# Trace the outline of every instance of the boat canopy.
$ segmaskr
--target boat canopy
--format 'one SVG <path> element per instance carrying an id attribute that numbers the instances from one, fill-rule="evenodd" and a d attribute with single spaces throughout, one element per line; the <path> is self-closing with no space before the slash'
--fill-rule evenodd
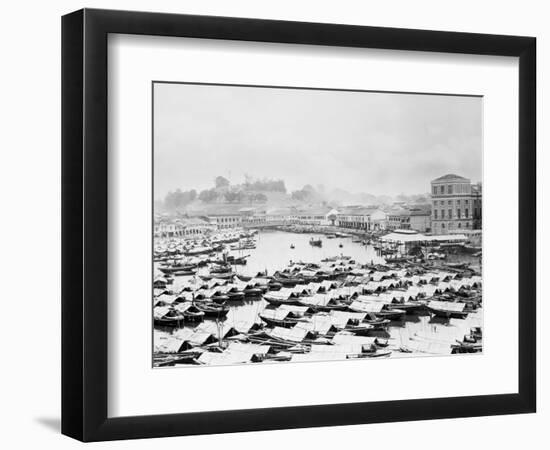
<path id="1" fill-rule="evenodd" d="M 174 303 L 177 299 L 178 297 L 174 295 L 164 293 L 156 297 L 154 297 L 154 305 L 158 305 L 162 306 L 163 304 L 170 305 Z"/>
<path id="2" fill-rule="evenodd" d="M 179 339 L 183 342 L 187 342 L 194 346 L 204 345 L 209 342 L 213 342 L 218 338 L 211 333 L 207 331 L 197 331 L 187 328 L 181 328 L 175 332 L 172 336 Z"/>
<path id="3" fill-rule="evenodd" d="M 421 292 L 420 288 L 417 286 L 409 286 L 406 291 L 405 294 L 405 299 L 416 299 Z"/>
<path id="4" fill-rule="evenodd" d="M 264 355 L 268 353 L 271 346 L 255 344 L 233 342 L 222 353 L 212 352 L 203 352 L 198 359 L 199 363 L 211 365 L 228 365 L 240 363 L 247 363 L 251 362 L 254 355 Z"/>
<path id="5" fill-rule="evenodd" d="M 337 327 L 342 328 L 346 326 L 350 320 L 357 320 L 362 321 L 366 317 L 366 313 L 352 312 L 342 311 L 330 310 L 330 315 L 333 325 Z"/>
<path id="6" fill-rule="evenodd" d="M 437 282 L 439 279 L 440 278 L 438 274 L 434 273 L 427 273 L 425 274 L 420 276 L 420 282 L 426 283 Z"/>
<path id="7" fill-rule="evenodd" d="M 207 282 L 207 285 L 209 289 L 219 286 L 223 286 L 227 284 L 228 280 L 221 279 L 217 278 L 213 278 Z"/>
<path id="8" fill-rule="evenodd" d="M 172 310 L 172 308 L 168 306 L 158 306 L 153 309 L 153 315 L 155 319 L 159 319 L 163 318 L 166 314 Z"/>
<path id="9" fill-rule="evenodd" d="M 449 282 L 451 289 L 455 291 L 458 291 L 463 288 L 470 288 L 471 286 L 470 282 L 466 279 L 461 279 L 463 280 L 453 280 Z"/>
<path id="10" fill-rule="evenodd" d="M 184 303 L 179 303 L 175 305 L 174 304 L 174 309 L 181 313 L 183 313 L 193 306 L 194 305 L 190 302 L 182 302 Z"/>
<path id="11" fill-rule="evenodd" d="M 315 315 L 307 322 L 301 322 L 296 325 L 295 328 L 300 328 L 305 330 L 308 332 L 316 332 L 320 334 L 325 334 L 329 332 L 332 328 L 333 324 L 331 317 L 327 315 Z"/>
<path id="12" fill-rule="evenodd" d="M 396 290 L 390 290 L 392 291 L 388 291 L 380 295 L 384 295 L 388 298 L 391 298 L 392 302 L 394 300 L 400 301 L 405 300 L 406 295 L 406 291 Z"/>
<path id="13" fill-rule="evenodd" d="M 269 297 L 279 300 L 287 300 L 294 295 L 293 289 L 291 288 L 282 288 L 278 291 L 269 292 Z"/>
<path id="14" fill-rule="evenodd" d="M 323 307 L 328 305 L 332 299 L 330 295 L 324 294 L 314 294 L 313 296 L 309 296 L 301 297 L 300 300 L 301 303 L 306 305 L 315 306 L 319 306 Z"/>
<path id="15" fill-rule="evenodd" d="M 355 286 L 351 286 L 343 288 L 342 289 L 345 293 L 346 291 L 349 296 L 357 295 L 360 295 L 364 293 L 364 289 L 365 290 L 363 285 L 359 285 Z"/>
<path id="16" fill-rule="evenodd" d="M 382 287 L 380 282 L 374 281 L 369 281 L 364 287 L 364 288 L 366 291 L 375 292 L 381 289 Z"/>
<path id="17" fill-rule="evenodd" d="M 226 351 L 231 352 L 237 353 L 242 352 L 264 355 L 268 353 L 270 349 L 269 345 L 256 344 L 250 343 L 232 342 L 228 347 Z"/>
<path id="18" fill-rule="evenodd" d="M 371 274 L 370 275 L 370 279 L 373 281 L 378 282 L 382 280 L 388 274 L 385 272 L 381 272 L 377 271 Z"/>
<path id="19" fill-rule="evenodd" d="M 289 316 L 290 312 L 290 311 L 278 308 L 276 309 L 265 309 L 260 313 L 260 317 L 263 318 L 270 320 L 275 320 L 280 321 L 284 320 Z"/>
<path id="20" fill-rule="evenodd" d="M 325 280 L 320 283 L 322 287 L 326 290 L 329 290 L 337 287 L 338 285 L 338 283 L 333 281 L 327 280 Z"/>
<path id="21" fill-rule="evenodd" d="M 414 275 L 405 277 L 404 276 L 404 280 L 415 285 L 419 283 L 420 279 L 420 276 L 418 275 Z"/>
<path id="22" fill-rule="evenodd" d="M 220 322 L 218 326 L 215 322 L 211 321 L 204 321 L 199 324 L 193 331 L 203 333 L 208 333 L 212 335 L 217 338 L 221 335 L 222 339 L 239 333 L 236 329 L 229 324 L 225 322 Z"/>
<path id="23" fill-rule="evenodd" d="M 427 305 L 431 308 L 443 311 L 454 312 L 463 312 L 465 307 L 465 303 L 460 303 L 440 301 L 430 301 Z"/>
<path id="24" fill-rule="evenodd" d="M 177 353 L 181 351 L 184 343 L 182 340 L 175 337 L 169 336 L 158 336 L 155 332 L 154 347 L 154 353 Z"/>
<path id="25" fill-rule="evenodd" d="M 257 327 L 257 325 L 261 323 L 261 322 L 258 316 L 254 316 L 256 317 L 252 320 L 241 320 L 239 321 L 231 322 L 232 327 L 240 333 L 244 333 L 245 334 L 249 332 L 253 329 Z"/>
<path id="26" fill-rule="evenodd" d="M 311 293 L 310 292 L 307 287 L 308 286 L 302 285 L 296 285 L 296 286 L 292 288 L 288 288 L 292 291 L 293 294 L 297 296 L 302 295 L 308 295 Z"/>
<path id="27" fill-rule="evenodd" d="M 439 282 L 436 287 L 436 293 L 437 291 L 442 293 L 447 292 L 451 290 L 451 286 L 450 283 L 446 282 Z"/>
<path id="28" fill-rule="evenodd" d="M 309 292 L 313 294 L 317 293 L 322 286 L 322 284 L 317 282 L 310 282 L 306 287 Z"/>
<path id="29" fill-rule="evenodd" d="M 255 286 L 266 286 L 268 285 L 270 280 L 265 278 L 256 277 L 256 278 L 251 279 L 249 283 L 250 283 Z"/>
<path id="30" fill-rule="evenodd" d="M 391 288 L 399 286 L 399 281 L 397 280 L 386 278 L 380 282 L 380 286 L 386 288 Z"/>
<path id="31" fill-rule="evenodd" d="M 271 337 L 279 339 L 298 343 L 303 341 L 307 335 L 308 331 L 302 328 L 293 327 L 295 328 L 289 328 L 275 327 L 270 332 L 266 333 Z"/>
<path id="32" fill-rule="evenodd" d="M 384 303 L 380 302 L 365 302 L 355 300 L 357 301 L 352 302 L 349 308 L 354 311 L 368 313 L 380 313 L 384 306 Z"/>
<path id="33" fill-rule="evenodd" d="M 289 305 L 283 304 L 278 307 L 278 309 L 285 311 L 287 311 L 296 315 L 303 315 L 307 312 L 308 308 L 307 306 Z"/>
<path id="34" fill-rule="evenodd" d="M 437 288 L 434 285 L 430 284 L 426 284 L 428 285 L 424 285 L 419 288 L 421 293 L 425 294 L 425 296 L 430 297 L 434 294 Z"/>

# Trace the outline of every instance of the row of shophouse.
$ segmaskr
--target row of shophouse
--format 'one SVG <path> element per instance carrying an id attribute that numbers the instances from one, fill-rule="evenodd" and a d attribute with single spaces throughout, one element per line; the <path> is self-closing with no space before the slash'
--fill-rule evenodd
<path id="1" fill-rule="evenodd" d="M 482 205 L 481 184 L 472 184 L 469 179 L 453 174 L 448 174 L 431 181 L 431 203 L 419 205 L 396 205 L 385 207 L 348 206 L 335 208 L 327 206 L 263 208 L 224 204 L 211 205 L 196 212 L 190 211 L 188 217 L 175 218 L 161 215 L 155 217 L 155 236 L 177 236 L 190 237 L 203 235 L 218 230 L 228 230 L 238 228 L 259 228 L 286 225 L 297 225 L 322 227 L 331 226 L 349 230 L 373 232 L 400 230 L 410 230 L 441 235 L 464 231 L 481 229 Z"/>
<path id="2" fill-rule="evenodd" d="M 155 218 L 155 236 L 168 237 L 176 236 L 191 237 L 202 235 L 218 230 L 227 230 L 244 227 L 249 228 L 260 228 L 287 225 L 297 225 L 317 227 L 336 227 L 344 229 L 371 232 L 400 229 L 413 229 L 423 232 L 429 231 L 429 221 L 431 212 L 427 208 L 417 210 L 399 207 L 386 210 L 380 208 L 356 206 L 351 206 L 337 209 L 329 207 L 277 208 L 262 210 L 250 208 L 219 209 L 208 214 L 203 214 L 199 216 L 176 218 L 160 215 Z"/>

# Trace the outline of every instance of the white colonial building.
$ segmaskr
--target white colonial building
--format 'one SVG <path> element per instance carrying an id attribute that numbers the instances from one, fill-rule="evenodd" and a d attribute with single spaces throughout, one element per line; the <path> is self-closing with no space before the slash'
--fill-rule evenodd
<path id="1" fill-rule="evenodd" d="M 339 212 L 329 207 L 307 207 L 305 208 L 296 208 L 291 211 L 289 217 L 289 224 L 315 226 L 327 226 L 332 225 Z"/>
<path id="2" fill-rule="evenodd" d="M 383 211 L 377 208 L 353 207 L 346 207 L 348 208 L 343 208 L 337 216 L 336 225 L 340 227 L 345 228 L 368 231 L 378 231 L 387 229 L 388 223 L 388 215 Z"/>
<path id="3" fill-rule="evenodd" d="M 206 219 L 194 217 L 195 218 L 162 218 L 156 221 L 154 225 L 154 235 L 157 237 L 199 237 L 211 233 L 216 230 L 216 226 L 212 224 Z"/>

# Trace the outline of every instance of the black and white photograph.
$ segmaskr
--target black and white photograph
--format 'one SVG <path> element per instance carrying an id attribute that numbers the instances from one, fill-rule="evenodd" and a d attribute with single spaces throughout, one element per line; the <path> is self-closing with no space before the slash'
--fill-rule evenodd
<path id="1" fill-rule="evenodd" d="M 2 327 L 4 355 L 0 448 L 81 450 L 83 444 L 129 450 L 158 446 L 232 450 L 337 449 L 347 445 L 406 450 L 542 448 L 550 418 L 550 391 L 543 382 L 550 376 L 550 327 L 545 326 L 550 290 L 541 274 L 550 273 L 549 232 L 550 152 L 541 150 L 550 142 L 550 127 L 540 126 L 540 112 L 550 107 L 550 30 L 544 2 L 470 2 L 451 9 L 438 0 L 375 2 L 213 0 L 191 1 L 100 0 L 44 2 L 6 2 L 1 30 L 6 70 L 1 71 L 5 125 L 2 131 L 3 265 L 8 313 Z"/>
<path id="2" fill-rule="evenodd" d="M 153 82 L 153 267 L 153 367 L 176 367 L 436 356 L 483 352 L 482 245 L 482 97 L 456 95 L 163 82 Z"/>

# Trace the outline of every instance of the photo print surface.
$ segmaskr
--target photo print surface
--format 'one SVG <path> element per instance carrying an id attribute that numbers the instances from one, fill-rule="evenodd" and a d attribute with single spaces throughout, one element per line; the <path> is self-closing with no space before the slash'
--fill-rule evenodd
<path id="1" fill-rule="evenodd" d="M 437 356 L 483 352 L 482 252 L 482 97 L 474 96 L 164 82 L 153 82 L 153 270 L 152 279 L 153 367 L 179 367 Z"/>

